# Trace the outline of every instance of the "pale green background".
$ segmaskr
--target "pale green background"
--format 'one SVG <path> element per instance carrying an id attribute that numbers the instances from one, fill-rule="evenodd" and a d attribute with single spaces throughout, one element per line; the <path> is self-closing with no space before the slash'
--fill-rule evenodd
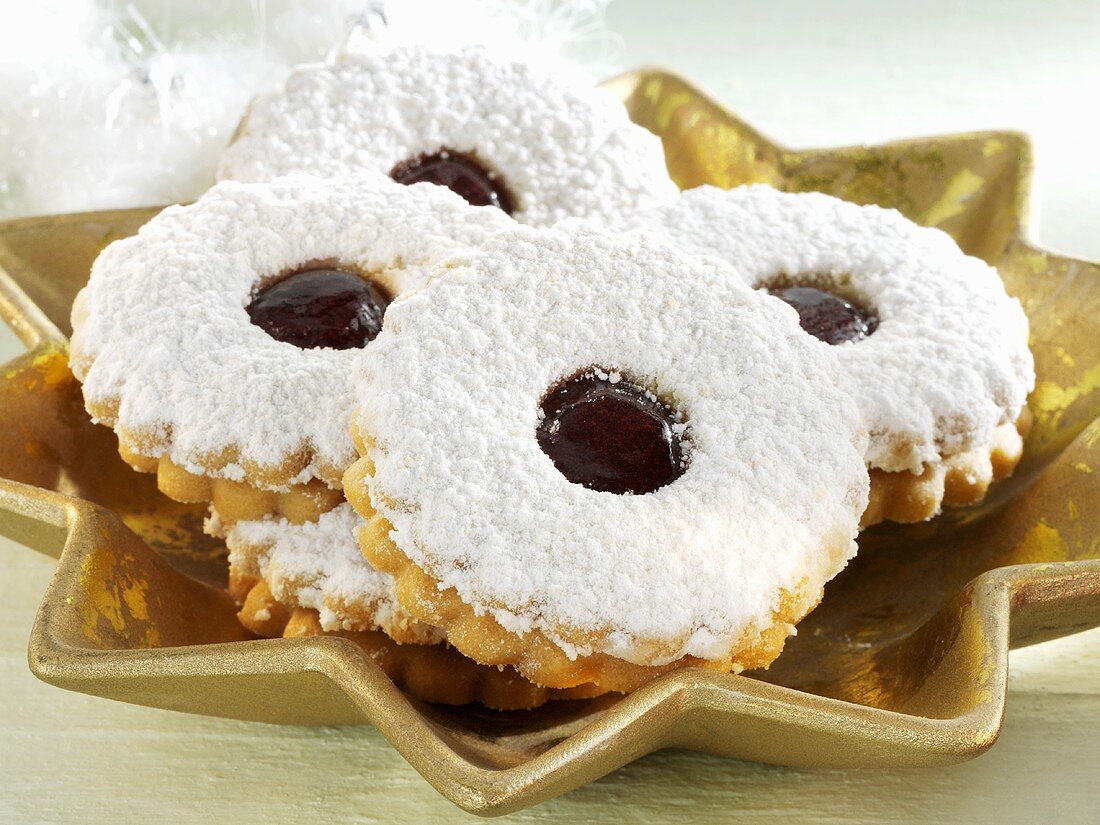
<path id="1" fill-rule="evenodd" d="M 1041 240 L 1068 252 L 1100 259 L 1100 166 L 1095 153 L 1100 95 L 1100 2 L 1034 2 L 756 2 L 615 0 L 608 21 L 625 39 L 624 65 L 659 62 L 684 73 L 778 139 L 797 146 L 855 142 L 956 129 L 1011 127 L 1035 133 L 1044 206 L 1039 212 Z M 35 681 L 25 666 L 25 641 L 53 562 L 0 540 L 0 582 L 7 597 L 0 602 L 0 822 L 147 822 L 157 818 L 199 822 L 429 822 L 472 821 L 423 782 L 373 729 L 312 729 L 277 727 L 177 715 L 63 692 Z M 991 752 L 966 765 L 934 770 L 878 771 L 799 771 L 670 752 L 650 756 L 594 784 L 505 821 L 678 822 L 1100 822 L 1100 630 L 1012 654 L 1007 726 Z M 0 358 L 19 351 L 10 335 L 0 333 Z"/>

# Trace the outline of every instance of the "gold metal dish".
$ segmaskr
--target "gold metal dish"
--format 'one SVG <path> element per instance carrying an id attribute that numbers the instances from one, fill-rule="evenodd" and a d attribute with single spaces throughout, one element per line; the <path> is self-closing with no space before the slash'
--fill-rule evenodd
<path id="1" fill-rule="evenodd" d="M 898 208 L 914 220 L 948 230 L 964 248 L 996 265 L 1030 315 L 1039 382 L 1030 402 L 1037 417 L 1022 465 L 985 505 L 917 526 L 881 526 L 863 535 L 860 555 L 831 586 L 771 670 L 734 677 L 695 669 L 667 676 L 624 698 L 556 703 L 534 712 L 494 713 L 476 706 L 445 708 L 415 703 L 397 690 L 354 644 L 338 638 L 254 640 L 239 625 L 223 588 L 225 564 L 217 546 L 201 532 L 202 507 L 172 503 L 157 493 L 154 478 L 133 473 L 117 458 L 113 434 L 89 423 L 65 359 L 69 307 L 100 248 L 133 232 L 156 210 L 144 209 L 19 220 L 0 226 L 0 311 L 28 345 L 30 352 L 1 368 L 0 408 L 0 532 L 60 558 L 29 639 L 30 667 L 39 678 L 63 687 L 145 705 L 245 719 L 298 724 L 373 723 L 438 791 L 468 811 L 506 813 L 569 790 L 656 749 L 680 746 L 733 757 L 799 766 L 890 766 L 942 764 L 971 758 L 992 744 L 1000 731 L 1005 704 L 1008 649 L 1100 625 L 1100 266 L 1038 250 L 1023 237 L 1031 151 L 1023 135 L 999 132 L 919 139 L 871 147 L 791 151 L 764 138 L 683 81 L 662 71 L 642 70 L 610 81 L 634 118 L 664 138 L 671 170 L 681 186 L 764 181 L 788 190 L 815 190 Z"/>

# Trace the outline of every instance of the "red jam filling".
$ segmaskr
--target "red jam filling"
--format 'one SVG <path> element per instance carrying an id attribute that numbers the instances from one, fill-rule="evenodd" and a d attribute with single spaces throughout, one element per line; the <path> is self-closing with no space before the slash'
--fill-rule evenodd
<path id="1" fill-rule="evenodd" d="M 350 272 L 328 268 L 318 268 L 293 273 L 259 289 L 246 309 L 251 321 L 277 340 L 305 349 L 326 347 L 336 349 L 362 348 L 379 334 L 389 298 L 378 285 Z"/>
<path id="2" fill-rule="evenodd" d="M 514 207 L 511 196 L 499 180 L 488 170 L 470 155 L 443 149 L 433 154 L 426 154 L 397 164 L 390 173 L 390 177 L 398 183 L 409 185 L 421 182 L 427 182 L 445 187 L 459 195 L 473 206 L 494 206 L 511 215 Z"/>
<path id="3" fill-rule="evenodd" d="M 643 494 L 655 491 L 680 477 L 685 469 L 681 431 L 672 412 L 643 388 L 622 379 L 614 383 L 609 378 L 601 378 L 591 370 L 560 383 L 548 393 L 541 405 L 543 417 L 538 426 L 537 439 L 540 447 L 569 481 L 593 490 L 624 494 Z"/>
<path id="4" fill-rule="evenodd" d="M 831 345 L 860 340 L 872 334 L 879 324 L 877 317 L 835 294 L 812 287 L 797 286 L 768 291 L 792 306 L 798 313 L 801 327 L 808 333 Z"/>

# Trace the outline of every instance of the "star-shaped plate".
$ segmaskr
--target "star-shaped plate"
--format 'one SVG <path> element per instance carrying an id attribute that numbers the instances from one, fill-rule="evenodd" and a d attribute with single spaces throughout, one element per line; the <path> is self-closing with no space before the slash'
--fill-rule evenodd
<path id="1" fill-rule="evenodd" d="M 1100 266 L 1050 253 L 1027 242 L 1024 225 L 1030 164 L 1029 142 L 1020 134 L 996 132 L 916 139 L 871 147 L 792 151 L 765 138 L 685 82 L 660 70 L 640 70 L 609 81 L 636 120 L 663 138 L 672 173 L 682 187 L 767 182 L 785 190 L 821 190 L 854 201 L 896 207 L 912 219 L 950 232 L 966 251 L 992 262 L 1030 315 L 1039 381 L 1030 403 L 1037 418 L 1020 468 L 983 506 L 915 526 L 882 526 L 863 534 L 860 555 L 827 589 L 825 599 L 769 671 L 734 676 L 693 669 L 664 677 L 627 697 L 556 703 L 533 712 L 495 713 L 476 706 L 445 709 L 406 698 L 352 643 L 336 638 L 259 640 L 242 630 L 224 588 L 225 563 L 218 546 L 200 532 L 204 508 L 172 503 L 157 493 L 154 478 L 135 474 L 118 459 L 113 434 L 89 423 L 65 359 L 69 308 L 95 256 L 109 241 L 132 234 L 156 210 L 144 209 L 25 219 L 0 226 L 0 311 L 28 345 L 30 352 L 1 368 L 0 392 L 0 531 L 60 558 L 29 639 L 30 667 L 43 680 L 66 688 L 166 709 L 297 725 L 373 723 L 438 791 L 467 810 L 485 814 L 509 812 L 571 789 L 656 749 L 673 746 L 793 766 L 890 766 L 942 764 L 971 758 L 993 744 L 1002 725 L 1009 649 L 1100 625 Z"/>

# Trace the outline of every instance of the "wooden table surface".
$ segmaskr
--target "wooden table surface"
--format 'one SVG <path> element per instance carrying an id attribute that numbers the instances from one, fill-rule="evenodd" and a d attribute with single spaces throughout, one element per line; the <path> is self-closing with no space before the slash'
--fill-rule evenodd
<path id="1" fill-rule="evenodd" d="M 940 0 L 884 4 L 867 0 L 846 3 L 685 1 L 671 14 L 664 0 L 615 0 L 608 21 L 625 39 L 624 66 L 657 61 L 679 70 L 769 132 L 793 145 L 856 142 L 963 128 L 1014 127 L 1036 134 L 1043 241 L 1075 254 L 1100 258 L 1100 165 L 1088 141 L 1095 140 L 1100 69 L 1094 50 L 1100 39 L 1100 4 L 1054 0 L 1037 7 L 1009 0 L 961 5 Z M 5 540 L 0 544 L 0 738 L 0 822 L 144 823 L 153 820 L 241 823 L 306 821 L 451 822 L 473 820 L 435 793 L 372 728 L 295 728 L 186 716 L 64 692 L 36 681 L 26 668 L 26 638 L 54 562 Z M 503 821 L 668 822 L 1025 822 L 1100 823 L 1100 629 L 1013 653 L 1006 727 L 990 752 L 969 763 L 940 769 L 807 771 L 744 763 L 683 752 L 657 753 L 562 798 L 508 817 Z M 0 361 L 20 351 L 11 336 L 0 334 Z"/>

